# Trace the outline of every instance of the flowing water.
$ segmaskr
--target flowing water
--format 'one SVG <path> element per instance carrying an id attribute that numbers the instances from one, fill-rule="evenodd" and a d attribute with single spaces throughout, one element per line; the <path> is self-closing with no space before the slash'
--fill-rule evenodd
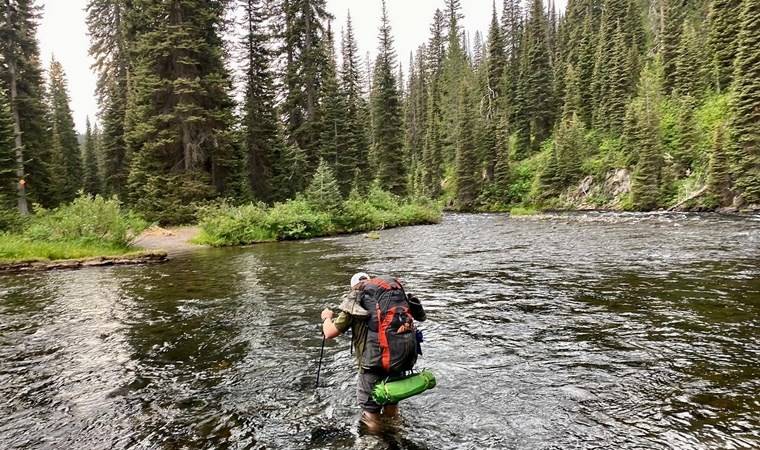
<path id="1" fill-rule="evenodd" d="M 0 276 L 0 448 L 98 449 L 102 448 L 405 449 L 760 449 L 760 218 L 731 218 L 709 215 L 635 215 L 598 213 L 522 219 L 498 215 L 446 215 L 442 224 L 382 231 L 379 241 L 357 235 L 223 250 L 205 249 L 183 255 L 163 264 Z M 320 348 L 319 312 L 345 292 L 353 271 L 397 274 L 424 303 L 429 319 L 423 326 L 426 340 L 420 366 L 431 368 L 438 377 L 438 388 L 402 403 L 402 423 L 377 437 L 360 430 L 354 397 L 355 373 L 347 337 L 326 344 L 319 390 L 314 388 Z"/>

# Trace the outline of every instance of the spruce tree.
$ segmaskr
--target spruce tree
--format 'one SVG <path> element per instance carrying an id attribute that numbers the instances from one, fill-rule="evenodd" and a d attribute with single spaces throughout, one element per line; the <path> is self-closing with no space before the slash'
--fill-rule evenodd
<path id="1" fill-rule="evenodd" d="M 364 96 L 364 76 L 362 72 L 357 42 L 354 34 L 350 14 L 347 18 L 345 31 L 342 41 L 342 64 L 340 74 L 341 92 L 345 109 L 346 131 L 344 152 L 338 155 L 338 163 L 337 171 L 340 175 L 338 180 L 341 190 L 344 195 L 348 194 L 356 169 L 361 173 L 366 172 L 368 165 L 369 127 L 368 128 L 369 114 L 368 106 Z"/>
<path id="2" fill-rule="evenodd" d="M 40 54 L 36 36 L 40 13 L 40 8 L 34 0 L 4 0 L 0 9 L 0 53 L 5 61 L 0 66 L 0 81 L 10 103 L 16 138 L 17 161 L 23 162 L 18 169 L 17 177 L 25 181 L 25 185 L 19 184 L 19 209 L 24 214 L 28 212 L 28 204 L 27 199 L 48 206 L 53 204 L 53 196 L 48 165 L 51 159 L 49 126 L 47 119 L 43 73 L 40 61 Z"/>
<path id="3" fill-rule="evenodd" d="M 85 193 L 94 195 L 100 193 L 101 182 L 98 170 L 97 155 L 97 142 L 88 117 L 86 120 L 86 130 L 84 138 L 84 142 L 82 155 L 83 167 L 83 188 Z"/>
<path id="4" fill-rule="evenodd" d="M 599 116 L 596 121 L 606 130 L 616 134 L 621 133 L 625 112 L 625 108 L 629 98 L 629 53 L 625 43 L 625 39 L 622 29 L 618 26 L 614 34 L 613 41 L 612 53 L 601 57 L 606 60 L 607 77 L 604 82 L 605 86 L 602 90 L 604 96 L 601 100 L 599 107 Z"/>
<path id="5" fill-rule="evenodd" d="M 321 138 L 319 111 L 322 75 L 328 62 L 328 57 L 325 53 L 325 23 L 330 17 L 326 7 L 326 0 L 286 0 L 284 4 L 285 27 L 284 41 L 286 54 L 285 97 L 283 108 L 287 124 L 288 143 L 302 148 L 310 164 L 317 165 Z"/>
<path id="6" fill-rule="evenodd" d="M 69 104 L 70 100 L 68 92 L 66 77 L 62 65 L 54 59 L 50 63 L 49 76 L 49 98 L 50 117 L 52 128 L 52 146 L 54 153 L 52 160 L 51 173 L 55 190 L 55 197 L 58 202 L 68 202 L 73 200 L 82 187 L 83 175 L 81 156 L 77 135 L 74 126 L 74 122 Z"/>
<path id="7" fill-rule="evenodd" d="M 406 176 L 402 151 L 402 135 L 401 100 L 399 96 L 397 80 L 394 75 L 396 64 L 396 56 L 393 47 L 393 40 L 385 2 L 383 1 L 378 53 L 374 69 L 374 83 L 372 97 L 374 164 L 381 187 L 394 193 L 400 195 L 404 194 L 406 183 Z"/>
<path id="8" fill-rule="evenodd" d="M 445 0 L 446 8 L 444 14 L 447 20 L 447 39 L 446 54 L 443 65 L 439 87 L 441 94 L 441 107 L 443 122 L 441 137 L 443 145 L 443 158 L 445 163 L 452 163 L 457 152 L 459 107 L 460 85 L 466 73 L 470 69 L 463 43 L 464 35 L 460 26 L 463 17 L 459 0 Z"/>
<path id="9" fill-rule="evenodd" d="M 659 108 L 661 102 L 660 93 L 662 89 L 661 79 L 662 73 L 657 61 L 645 67 L 640 79 L 639 92 L 635 101 L 628 107 L 632 109 L 630 116 L 635 125 L 626 127 L 634 133 L 629 140 L 634 144 L 638 159 L 633 177 L 631 190 L 633 206 L 639 210 L 654 210 L 658 205 L 662 165 L 662 157 Z"/>
<path id="10" fill-rule="evenodd" d="M 407 173 L 410 185 L 416 185 L 416 179 L 420 174 L 423 151 L 427 117 L 426 112 L 427 105 L 426 92 L 425 68 L 424 64 L 425 56 L 425 49 L 423 45 L 418 50 L 416 59 L 410 55 L 410 68 L 404 106 L 404 155 L 405 163 L 408 169 Z"/>
<path id="11" fill-rule="evenodd" d="M 725 134 L 723 126 L 717 127 L 713 138 L 713 144 L 711 150 L 708 171 L 708 192 L 713 206 L 728 206 L 731 201 L 729 160 L 726 149 Z"/>
<path id="12" fill-rule="evenodd" d="M 742 4 L 742 0 L 712 0 L 710 4 L 709 21 L 709 46 L 712 57 L 712 75 L 713 85 L 717 90 L 722 92 L 728 89 L 733 79 L 734 66 L 737 50 L 737 35 L 741 27 L 739 19 Z"/>
<path id="13" fill-rule="evenodd" d="M 441 192 L 441 182 L 443 174 L 444 134 L 444 125 L 442 100 L 443 92 L 443 75 L 446 56 L 446 40 L 444 36 L 445 19 L 442 11 L 436 9 L 430 28 L 430 37 L 428 41 L 426 59 L 426 97 L 427 103 L 422 160 L 423 168 L 423 187 L 424 193 L 432 198 L 438 197 Z"/>
<path id="14" fill-rule="evenodd" d="M 329 163 L 324 160 L 320 160 L 319 164 L 309 185 L 304 193 L 304 197 L 313 209 L 320 212 L 335 213 L 340 210 L 342 203 L 342 199 L 337 181 L 333 173 Z"/>
<path id="15" fill-rule="evenodd" d="M 129 57 L 128 14 L 132 3 L 126 0 L 89 0 L 87 4 L 87 23 L 90 40 L 89 52 L 95 61 L 93 67 L 98 74 L 96 93 L 98 97 L 101 121 L 103 126 L 101 141 L 103 153 L 103 182 L 104 192 L 122 197 L 126 194 L 126 186 L 128 171 L 128 163 L 125 138 L 125 127 L 128 87 Z"/>
<path id="16" fill-rule="evenodd" d="M 551 198 L 558 196 L 561 192 L 563 182 L 560 167 L 556 145 L 552 145 L 550 152 L 544 166 L 538 175 L 539 197 L 539 202 L 543 202 Z"/>
<path id="17" fill-rule="evenodd" d="M 526 118 L 529 125 L 529 131 L 526 135 L 525 130 L 520 130 L 522 138 L 520 144 L 527 147 L 532 151 L 536 150 L 544 140 L 550 136 L 555 115 L 553 93 L 553 73 L 550 60 L 550 52 L 547 42 L 547 23 L 541 0 L 532 0 L 530 13 L 524 36 L 525 55 L 521 67 L 521 77 L 523 96 L 523 107 L 526 113 Z"/>
<path id="18" fill-rule="evenodd" d="M 683 25 L 683 30 L 681 34 L 681 42 L 678 48 L 676 63 L 676 68 L 674 90 L 680 95 L 689 96 L 695 98 L 700 98 L 706 93 L 708 86 L 707 75 L 704 70 L 707 58 L 702 51 L 704 44 L 700 39 L 694 27 L 687 20 Z"/>
<path id="19" fill-rule="evenodd" d="M 741 30 L 738 37 L 738 49 L 734 76 L 735 82 L 735 108 L 733 128 L 733 138 L 736 146 L 735 153 L 734 172 L 736 181 L 735 188 L 739 194 L 741 203 L 760 206 L 760 61 L 758 57 L 758 48 L 760 48 L 760 0 L 744 0 L 741 16 Z"/>
<path id="20" fill-rule="evenodd" d="M 661 28 L 659 31 L 659 47 L 663 68 L 663 88 L 665 93 L 670 94 L 675 87 L 676 73 L 677 69 L 676 64 L 678 52 L 678 48 L 681 41 L 682 26 L 685 14 L 684 0 L 661 0 L 660 7 L 660 12 Z"/>
<path id="21" fill-rule="evenodd" d="M 471 79 L 464 79 L 460 85 L 458 129 L 458 137 L 455 163 L 456 171 L 456 207 L 461 210 L 470 210 L 474 208 L 479 188 L 477 174 L 475 135 L 475 119 L 476 113 L 473 100 L 475 95 Z"/>
<path id="22" fill-rule="evenodd" d="M 326 33 L 326 39 L 322 42 L 325 47 L 324 52 L 327 56 L 328 60 L 323 70 L 320 97 L 321 101 L 319 118 L 322 122 L 320 126 L 321 133 L 320 158 L 330 165 L 334 173 L 338 168 L 339 164 L 338 157 L 345 152 L 345 142 L 344 137 L 346 133 L 345 128 L 346 124 L 344 114 L 345 110 L 343 98 L 340 94 L 337 76 L 337 67 L 333 37 L 329 24 Z M 344 177 L 340 173 L 337 177 L 349 182 L 351 173 Z"/>
<path id="23" fill-rule="evenodd" d="M 492 12 L 492 17 L 489 29 L 487 51 L 488 49 L 488 70 L 486 87 L 486 97 L 487 101 L 485 113 L 486 127 L 486 138 L 484 144 L 486 175 L 489 181 L 493 180 L 495 168 L 501 151 L 500 146 L 504 144 L 503 138 L 499 137 L 500 127 L 504 122 L 502 118 L 506 101 L 503 97 L 503 80 L 507 63 L 505 47 L 497 17 L 494 2 Z"/>
<path id="24" fill-rule="evenodd" d="M 248 179 L 253 197 L 259 201 L 270 202 L 274 200 L 273 182 L 278 176 L 277 168 L 281 164 L 287 164 L 283 159 L 282 138 L 279 134 L 276 95 L 272 65 L 274 57 L 270 48 L 273 43 L 273 38 L 267 29 L 267 22 L 271 17 L 261 0 L 241 0 L 240 4 L 243 17 L 244 33 L 241 42 L 241 47 L 244 52 L 244 96 L 242 123 L 243 143 L 246 155 Z"/>
<path id="25" fill-rule="evenodd" d="M 503 0 L 503 5 L 501 21 L 502 33 L 505 44 L 505 51 L 507 58 L 510 62 L 516 61 L 519 55 L 520 40 L 522 32 L 522 13 L 520 0 Z"/>
<path id="26" fill-rule="evenodd" d="M 233 145 L 231 83 L 223 61 L 223 43 L 219 32 L 223 24 L 224 4 L 197 0 L 178 0 L 158 3 L 150 0 L 133 0 L 135 15 L 133 21 L 141 25 L 134 44 L 134 69 L 130 76 L 130 94 L 127 118 L 127 142 L 132 155 L 129 183 L 132 203 L 149 219 L 170 222 L 190 220 L 190 203 L 219 195 L 239 196 L 244 185 L 243 156 L 239 147 Z"/>

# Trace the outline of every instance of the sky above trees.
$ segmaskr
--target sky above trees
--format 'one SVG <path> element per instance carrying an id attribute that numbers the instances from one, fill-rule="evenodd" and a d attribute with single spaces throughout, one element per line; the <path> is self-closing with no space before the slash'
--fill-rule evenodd
<path id="1" fill-rule="evenodd" d="M 97 105 L 94 93 L 96 77 L 90 68 L 92 60 L 88 55 L 89 39 L 87 35 L 84 9 L 88 0 L 39 0 L 39 4 L 45 8 L 39 32 L 39 37 L 44 67 L 49 67 L 52 54 L 61 63 L 66 73 L 74 118 L 78 132 L 84 133 L 86 118 L 96 121 Z M 427 39 L 432 15 L 436 8 L 443 8 L 443 0 L 388 0 L 387 5 L 397 54 L 406 69 L 410 52 Z M 327 0 L 328 8 L 335 17 L 334 29 L 337 36 L 343 26 L 347 12 L 350 8 L 360 50 L 364 56 L 367 52 L 376 53 L 378 29 L 380 25 L 381 0 Z M 473 36 L 475 31 L 486 32 L 490 19 L 492 0 L 468 0 L 461 3 L 465 15 L 464 28 Z M 558 9 L 563 10 L 567 0 L 557 0 Z M 501 11 L 501 0 L 497 4 L 497 10 Z"/>

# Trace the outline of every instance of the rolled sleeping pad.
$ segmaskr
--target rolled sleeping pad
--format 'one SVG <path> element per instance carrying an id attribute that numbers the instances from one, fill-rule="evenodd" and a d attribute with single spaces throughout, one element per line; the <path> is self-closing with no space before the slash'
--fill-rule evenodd
<path id="1" fill-rule="evenodd" d="M 382 381 L 376 384 L 372 391 L 373 399 L 377 404 L 382 405 L 396 403 L 407 398 L 417 395 L 436 386 L 436 379 L 432 372 L 423 369 L 420 373 L 408 376 L 404 378 L 392 381 Z"/>

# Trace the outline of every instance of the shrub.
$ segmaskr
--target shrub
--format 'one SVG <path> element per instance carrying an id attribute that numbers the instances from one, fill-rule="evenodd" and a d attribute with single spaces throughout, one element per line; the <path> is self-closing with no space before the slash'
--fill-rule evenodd
<path id="1" fill-rule="evenodd" d="M 375 230 L 395 226 L 439 222 L 441 213 L 441 206 L 425 198 L 402 201 L 396 196 L 373 186 L 367 196 L 363 197 L 355 192 L 332 213 L 316 211 L 305 197 L 276 204 L 268 209 L 263 205 L 247 205 L 236 207 L 223 203 L 203 208 L 200 213 L 201 234 L 197 242 L 217 246 L 247 244 L 270 240 L 288 240 L 330 235 L 337 233 Z"/>
<path id="2" fill-rule="evenodd" d="M 250 204 L 239 206 L 233 206 L 225 201 L 224 201 L 199 208 L 198 213 L 201 232 L 196 241 L 200 243 L 214 246 L 227 245 L 243 245 L 257 242 L 272 241 L 277 237 L 265 227 L 267 212 L 264 204 Z"/>
<path id="3" fill-rule="evenodd" d="M 0 206 L 0 232 L 19 232 L 27 222 L 25 218 L 20 215 L 17 210 Z"/>
<path id="4" fill-rule="evenodd" d="M 334 233 L 331 221 L 331 216 L 327 213 L 313 211 L 306 200 L 299 199 L 277 204 L 269 210 L 265 221 L 266 227 L 278 240 L 298 239 L 330 234 Z"/>
<path id="5" fill-rule="evenodd" d="M 51 211 L 40 208 L 32 218 L 29 227 L 23 232 L 23 236 L 33 241 L 59 242 L 64 241 L 76 241 L 82 243 L 93 243 L 123 247 L 128 247 L 133 241 L 147 226 L 146 222 L 131 212 L 123 210 L 119 201 L 114 198 L 106 199 L 100 196 L 81 195 L 71 203 L 61 206 Z"/>

